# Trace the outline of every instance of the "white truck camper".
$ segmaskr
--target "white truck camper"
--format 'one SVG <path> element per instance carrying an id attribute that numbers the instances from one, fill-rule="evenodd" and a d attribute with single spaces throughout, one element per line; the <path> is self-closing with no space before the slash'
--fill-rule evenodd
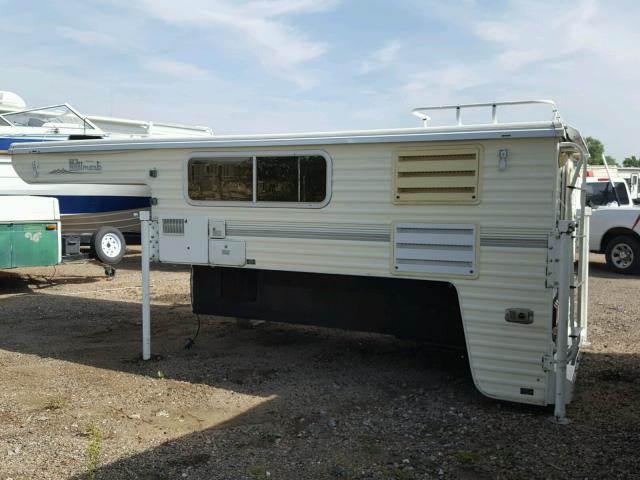
<path id="1" fill-rule="evenodd" d="M 192 304 L 195 313 L 290 322 L 381 332 L 426 341 L 459 343 L 467 349 L 472 376 L 478 390 L 491 398 L 541 405 L 555 404 L 554 421 L 566 422 L 565 407 L 572 397 L 581 344 L 586 340 L 588 256 L 588 221 L 581 181 L 586 175 L 587 151 L 579 132 L 565 124 L 551 100 L 428 107 L 414 110 L 425 126 L 407 129 L 272 135 L 222 136 L 205 139 L 86 140 L 12 145 L 14 169 L 26 182 L 148 184 L 152 197 L 152 211 L 141 214 L 143 237 L 143 358 L 149 358 L 149 259 L 156 262 L 192 265 Z M 551 119 L 501 124 L 496 114 L 533 105 L 551 109 Z M 455 111 L 456 125 L 429 127 L 430 113 L 442 110 Z M 483 108 L 492 115 L 485 123 L 463 124 L 463 112 Z M 83 165 L 83 177 L 62 174 L 71 162 Z"/>

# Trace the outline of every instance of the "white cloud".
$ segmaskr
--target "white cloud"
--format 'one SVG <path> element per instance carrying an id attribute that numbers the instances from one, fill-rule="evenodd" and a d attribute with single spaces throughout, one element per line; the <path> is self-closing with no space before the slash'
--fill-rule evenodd
<path id="1" fill-rule="evenodd" d="M 557 9 L 555 5 L 545 1 L 525 3 L 513 0 L 507 3 L 508 7 L 503 14 L 492 20 L 484 20 L 471 25 L 472 30 L 480 39 L 493 43 L 501 50 L 496 59 L 498 64 L 507 68 L 521 68 L 530 64 L 553 60 L 574 54 L 583 49 L 590 48 L 591 38 L 598 36 L 597 20 L 599 16 L 596 2 L 592 0 L 584 3 L 579 11 Z"/>
<path id="2" fill-rule="evenodd" d="M 178 2 L 171 0 L 141 0 L 142 10 L 147 13 L 168 23 L 191 26 L 203 29 L 224 28 L 220 35 L 234 35 L 233 41 L 237 47 L 239 44 L 271 72 L 289 79 L 304 88 L 313 86 L 313 78 L 301 70 L 299 65 L 320 57 L 328 50 L 323 43 L 309 39 L 307 35 L 287 23 L 283 16 L 313 13 L 333 7 L 335 2 L 319 2 L 308 0 L 278 0 L 271 2 L 260 0 L 245 2 L 232 2 L 228 0 L 185 0 Z"/>
<path id="3" fill-rule="evenodd" d="M 494 0 L 489 8 L 484 1 L 408 0 L 401 5 L 379 3 L 377 15 L 366 16 L 367 5 L 345 5 L 338 23 L 329 11 L 342 3 L 311 0 L 115 0 L 94 2 L 71 0 L 73 9 L 59 3 L 47 10 L 15 8 L 13 16 L 6 11 L 13 41 L 0 48 L 5 63 L 5 89 L 14 90 L 34 105 L 69 101 L 82 111 L 190 123 L 212 124 L 220 132 L 371 128 L 420 125 L 407 111 L 413 107 L 432 104 L 553 97 L 565 118 L 586 134 L 602 139 L 609 153 L 620 159 L 640 151 L 635 125 L 640 112 L 640 91 L 636 86 L 640 71 L 640 11 L 635 0 L 619 0 L 613 4 L 600 0 Z M 49 24 L 52 12 L 60 13 L 59 29 L 42 27 Z M 305 91 L 298 87 L 310 87 L 320 80 L 324 87 Z M 386 43 L 376 33 L 384 30 Z M 376 73 L 367 77 L 356 73 Z M 425 18 L 414 18 L 423 11 Z"/>
<path id="4" fill-rule="evenodd" d="M 195 65 L 166 58 L 155 57 L 144 60 L 143 64 L 146 69 L 153 72 L 169 76 L 187 79 L 197 77 L 204 77 L 209 75 L 207 71 Z"/>
<path id="5" fill-rule="evenodd" d="M 566 119 L 576 125 L 586 135 L 593 135 L 603 140 L 609 152 L 620 159 L 640 150 L 640 146 L 623 126 L 635 124 L 640 112 L 636 82 L 640 75 L 640 33 L 637 29 L 640 13 L 635 2 L 630 1 L 613 4 L 600 0 L 582 2 L 571 0 L 543 0 L 535 2 L 520 0 L 506 0 L 493 9 L 472 2 L 462 6 L 452 3 L 431 4 L 423 12 L 431 18 L 435 15 L 443 25 L 454 26 L 476 38 L 476 42 L 465 40 L 469 45 L 469 54 L 436 57 L 435 61 L 415 65 L 411 78 L 401 88 L 401 102 L 415 105 L 517 99 L 554 98 Z"/>
<path id="6" fill-rule="evenodd" d="M 600 1 L 592 0 L 580 3 L 580 8 L 571 8 L 576 2 L 565 2 L 564 6 L 549 1 L 527 2 L 513 0 L 507 3 L 508 7 L 501 17 L 488 21 L 481 21 L 471 25 L 472 30 L 479 38 L 495 44 L 501 51 L 497 57 L 497 63 L 504 67 L 518 69 L 534 63 L 551 62 L 576 56 L 591 55 L 591 61 L 600 61 L 615 68 L 622 67 L 624 63 L 629 62 L 628 68 L 637 69 L 640 50 L 640 34 L 637 30 L 636 23 L 639 19 L 638 10 L 622 8 L 614 9 Z"/>
<path id="7" fill-rule="evenodd" d="M 397 58 L 399 53 L 403 46 L 403 43 L 398 40 L 394 40 L 389 42 L 381 48 L 375 51 L 366 59 L 361 63 L 359 71 L 364 74 L 383 69 L 393 63 Z"/>
<path id="8" fill-rule="evenodd" d="M 337 0 L 325 0 L 321 1 L 315 0 L 254 0 L 238 6 L 240 11 L 252 16 L 269 17 L 294 14 L 300 13 L 305 14 L 319 12 L 328 10 L 332 8 L 338 3 Z"/>
<path id="9" fill-rule="evenodd" d="M 419 72 L 411 75 L 411 80 L 402 86 L 401 91 L 405 92 L 409 97 L 415 99 L 418 104 L 420 99 L 433 99 L 433 103 L 440 103 L 447 102 L 453 99 L 455 92 L 481 84 L 486 81 L 486 77 L 478 69 L 471 65 L 453 65 Z"/>
<path id="10" fill-rule="evenodd" d="M 77 43 L 87 46 L 114 47 L 117 43 L 115 38 L 107 34 L 100 32 L 88 30 L 84 30 L 68 27 L 58 27 L 57 29 L 60 35 Z"/>

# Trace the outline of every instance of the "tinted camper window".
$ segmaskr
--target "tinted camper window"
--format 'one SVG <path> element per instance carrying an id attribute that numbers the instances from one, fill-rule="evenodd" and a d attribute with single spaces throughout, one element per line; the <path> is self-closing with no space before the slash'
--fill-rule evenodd
<path id="1" fill-rule="evenodd" d="M 257 201 L 278 202 L 300 202 L 307 203 L 322 202 L 326 196 L 326 162 L 323 156 L 284 156 L 282 157 L 257 157 Z"/>
<path id="2" fill-rule="evenodd" d="M 305 207 L 322 206 L 328 197 L 329 162 L 323 155 L 265 155 L 211 158 L 192 158 L 188 164 L 188 196 L 192 201 L 214 201 L 246 202 L 250 204 L 267 205 L 279 203 L 290 205 L 295 204 Z"/>
<path id="3" fill-rule="evenodd" d="M 253 201 L 253 157 L 238 157 L 236 158 L 192 159 L 189 163 L 189 173 L 188 192 L 191 199 L 198 200 Z"/>

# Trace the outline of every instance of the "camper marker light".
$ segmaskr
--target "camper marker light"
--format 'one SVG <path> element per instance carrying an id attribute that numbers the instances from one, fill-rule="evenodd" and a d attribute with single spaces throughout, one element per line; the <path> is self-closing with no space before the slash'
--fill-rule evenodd
<path id="1" fill-rule="evenodd" d="M 46 230 L 52 231 L 57 229 L 56 225 L 47 225 L 46 228 Z"/>
<path id="2" fill-rule="evenodd" d="M 507 160 L 509 153 L 507 149 L 500 149 L 498 153 L 499 153 L 499 160 L 498 167 L 500 171 L 502 171 L 506 170 L 507 166 Z"/>

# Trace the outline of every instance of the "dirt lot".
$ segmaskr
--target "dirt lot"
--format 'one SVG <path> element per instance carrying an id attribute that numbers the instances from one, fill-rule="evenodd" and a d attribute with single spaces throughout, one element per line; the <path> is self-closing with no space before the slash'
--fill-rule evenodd
<path id="1" fill-rule="evenodd" d="M 201 330 L 192 349 L 183 348 L 198 326 L 189 306 L 187 269 L 166 267 L 153 273 L 153 362 L 140 362 L 139 256 L 130 255 L 113 280 L 106 280 L 100 266 L 87 263 L 0 273 L 0 480 L 83 478 L 110 479 L 270 479 L 575 478 L 640 478 L 640 279 L 607 273 L 599 256 L 592 257 L 590 336 L 592 344 L 584 353 L 575 401 L 567 409 L 573 423 L 560 427 L 547 421 L 551 410 L 488 400 L 475 391 L 463 356 L 457 352 L 440 351 L 382 336 L 268 323 L 244 330 L 228 319 L 201 316 Z"/>

